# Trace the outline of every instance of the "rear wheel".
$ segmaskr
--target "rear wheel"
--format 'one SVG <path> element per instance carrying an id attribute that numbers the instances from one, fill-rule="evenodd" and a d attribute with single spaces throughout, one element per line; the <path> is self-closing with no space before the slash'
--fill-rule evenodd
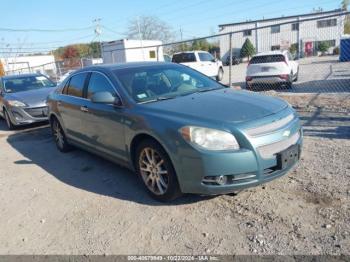
<path id="1" fill-rule="evenodd" d="M 72 148 L 67 141 L 64 131 L 59 122 L 56 118 L 52 118 L 50 122 L 51 122 L 51 128 L 55 143 L 59 151 L 64 152 L 69 152 Z"/>
<path id="2" fill-rule="evenodd" d="M 298 67 L 298 70 L 294 77 L 294 82 L 297 82 L 298 81 L 299 69 Z"/>
<path id="3" fill-rule="evenodd" d="M 219 81 L 220 81 L 224 78 L 223 77 L 224 72 L 222 68 L 219 68 L 218 75 L 216 76 L 216 80 Z"/>
<path id="4" fill-rule="evenodd" d="M 159 201 L 168 201 L 173 200 L 180 196 L 181 194 L 176 174 L 170 159 L 162 147 L 156 142 L 152 140 L 146 140 L 141 142 L 136 151 L 135 169 L 142 180 L 147 189 L 148 193 L 155 199 Z"/>
<path id="5" fill-rule="evenodd" d="M 7 126 L 9 130 L 14 130 L 16 126 L 13 124 L 11 120 L 7 111 L 5 109 L 4 112 L 4 118 L 6 122 Z"/>
<path id="6" fill-rule="evenodd" d="M 287 89 L 292 89 L 293 85 L 294 84 L 290 81 L 291 82 L 287 82 L 286 85 Z"/>

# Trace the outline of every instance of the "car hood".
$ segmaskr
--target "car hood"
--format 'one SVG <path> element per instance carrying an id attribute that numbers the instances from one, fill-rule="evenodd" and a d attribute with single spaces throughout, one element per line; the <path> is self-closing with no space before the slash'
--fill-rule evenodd
<path id="1" fill-rule="evenodd" d="M 56 87 L 51 87 L 53 88 L 43 88 L 36 90 L 25 91 L 21 92 L 13 93 L 7 93 L 6 96 L 6 100 L 17 100 L 22 102 L 26 104 L 30 107 L 34 107 L 45 106 L 48 95 L 56 89 Z"/>
<path id="2" fill-rule="evenodd" d="M 205 119 L 211 121 L 227 122 L 232 123 L 245 122 L 261 118 L 279 112 L 289 105 L 281 99 L 245 91 L 238 91 L 227 88 L 228 89 L 223 89 L 189 95 L 168 100 L 145 104 L 153 113 L 163 113 L 168 117 L 174 116 L 191 118 L 194 119 Z"/>

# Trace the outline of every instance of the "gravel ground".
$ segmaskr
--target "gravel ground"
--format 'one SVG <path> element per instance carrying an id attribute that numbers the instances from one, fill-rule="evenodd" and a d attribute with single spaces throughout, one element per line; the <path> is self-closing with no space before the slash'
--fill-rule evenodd
<path id="1" fill-rule="evenodd" d="M 4 121 L 0 122 L 0 254 L 345 254 L 350 255 L 350 120 L 349 111 L 323 110 L 316 108 L 311 110 L 300 110 L 305 132 L 304 150 L 300 164 L 296 170 L 290 174 L 265 185 L 243 191 L 236 195 L 209 197 L 188 195 L 168 205 L 153 201 L 148 196 L 134 174 L 107 161 L 79 150 L 64 155 L 57 151 L 46 126 L 37 126 L 12 132 L 6 131 Z"/>

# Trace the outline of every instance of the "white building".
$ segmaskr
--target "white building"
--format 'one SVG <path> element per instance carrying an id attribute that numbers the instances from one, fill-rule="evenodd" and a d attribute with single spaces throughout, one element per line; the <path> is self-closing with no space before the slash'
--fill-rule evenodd
<path id="1" fill-rule="evenodd" d="M 56 72 L 55 58 L 51 55 L 34 55 L 32 56 L 20 56 L 0 58 L 0 62 L 1 61 L 7 74 L 11 74 L 32 73 L 40 73 L 49 75 Z"/>
<path id="2" fill-rule="evenodd" d="M 219 25 L 220 33 L 227 33 L 234 32 L 232 38 L 232 51 L 235 56 L 239 56 L 241 47 L 248 37 L 258 52 L 263 52 L 273 50 L 289 49 L 294 44 L 298 49 L 300 56 L 305 56 L 316 55 L 318 50 L 318 46 L 320 42 L 325 41 L 329 44 L 330 48 L 329 52 L 332 52 L 335 47 L 339 46 L 341 37 L 344 31 L 344 18 L 343 11 L 339 9 L 338 10 L 283 17 L 227 24 Z M 226 59 L 230 52 L 229 47 L 229 35 L 220 36 L 220 51 L 222 59 Z"/>
<path id="3" fill-rule="evenodd" d="M 124 39 L 115 41 L 102 43 L 102 53 L 103 63 L 107 64 L 118 63 L 134 62 L 147 61 L 162 61 L 164 60 L 162 47 L 155 47 L 162 44 L 162 41 L 150 40 L 133 40 Z"/>

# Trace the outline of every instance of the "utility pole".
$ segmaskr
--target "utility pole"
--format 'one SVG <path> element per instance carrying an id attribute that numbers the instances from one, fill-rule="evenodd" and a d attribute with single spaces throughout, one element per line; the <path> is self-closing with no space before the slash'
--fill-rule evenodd
<path id="1" fill-rule="evenodd" d="M 182 27 L 180 27 L 180 36 L 181 42 L 183 41 L 183 34 Z M 181 51 L 184 51 L 184 43 L 182 43 L 181 44 Z"/>
<path id="2" fill-rule="evenodd" d="M 102 58 L 102 46 L 101 37 L 102 31 L 100 23 L 102 19 L 101 18 L 97 18 L 93 20 L 93 23 L 95 23 L 95 28 L 94 32 L 95 34 L 95 38 L 97 38 L 99 42 L 100 50 L 100 55 Z"/>

